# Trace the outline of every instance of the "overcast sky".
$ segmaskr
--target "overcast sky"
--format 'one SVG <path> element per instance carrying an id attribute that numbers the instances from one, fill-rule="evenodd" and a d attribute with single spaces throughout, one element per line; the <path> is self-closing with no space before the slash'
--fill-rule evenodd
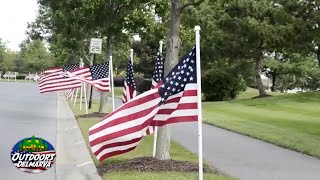
<path id="1" fill-rule="evenodd" d="M 37 12 L 37 0 L 0 0 L 0 38 L 8 42 L 7 47 L 12 50 L 19 50 L 19 45 L 26 37 L 25 33 L 27 26 L 27 22 L 31 22 L 35 20 Z"/>

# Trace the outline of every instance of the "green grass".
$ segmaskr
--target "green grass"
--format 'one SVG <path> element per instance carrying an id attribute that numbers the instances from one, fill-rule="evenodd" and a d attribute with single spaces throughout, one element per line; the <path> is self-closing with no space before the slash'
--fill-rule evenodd
<path id="1" fill-rule="evenodd" d="M 125 172 L 121 171 L 122 172 L 114 172 L 108 173 L 103 176 L 103 179 L 126 180 L 133 180 L 154 179 L 154 180 L 166 178 L 166 179 L 171 180 L 181 179 L 182 180 L 197 179 L 198 175 L 197 173 L 177 172 L 169 172 L 157 173 L 145 172 L 129 171 Z M 147 156 L 152 156 L 153 136 L 146 136 L 134 151 L 120 155 L 112 157 L 102 162 L 103 163 L 116 163 L 125 161 L 136 157 Z M 102 118 L 81 118 L 77 116 L 82 115 L 86 112 L 84 110 L 80 111 L 79 108 L 79 103 L 74 107 L 73 102 L 69 102 L 70 105 L 74 113 L 77 118 L 79 126 L 81 130 L 92 157 L 97 167 L 101 164 L 91 152 L 90 148 L 88 144 L 88 132 L 90 127 L 99 122 Z M 197 163 L 198 159 L 197 156 L 183 148 L 181 145 L 173 141 L 172 140 L 170 154 L 172 159 L 177 160 L 189 161 Z M 231 180 L 234 178 L 227 177 L 222 175 L 212 174 L 204 174 L 204 179 L 215 180 Z M 98 110 L 99 103 L 94 101 L 91 112 L 97 112 Z M 203 166 L 207 166 L 206 164 Z"/>
<path id="2" fill-rule="evenodd" d="M 167 180 L 194 180 L 198 179 L 198 175 L 194 173 L 180 173 L 176 172 L 160 173 L 137 172 L 111 172 L 113 173 L 109 173 L 102 177 L 105 180 L 113 179 L 116 180 L 163 180 L 164 178 Z M 231 180 L 231 178 L 219 175 L 205 174 L 204 177 L 205 180 Z"/>
<path id="3" fill-rule="evenodd" d="M 123 92 L 123 87 L 114 87 L 115 92 L 114 90 L 115 96 L 115 97 L 120 98 L 122 98 Z M 110 94 L 111 96 L 111 93 Z"/>
<path id="4" fill-rule="evenodd" d="M 253 137 L 287 148 L 307 154 L 315 157 L 320 158 L 320 92 L 315 92 L 311 93 L 291 94 L 282 94 L 273 97 L 254 99 L 243 99 L 225 102 L 203 102 L 204 122 L 220 127 L 244 134 Z"/>
<path id="5" fill-rule="evenodd" d="M 246 91 L 245 92 L 241 92 L 238 96 L 237 99 L 248 99 L 258 96 L 259 94 L 258 90 L 253 88 L 247 87 Z M 275 92 L 269 92 L 267 93 L 273 96 L 277 96 L 282 94 L 281 93 Z"/>

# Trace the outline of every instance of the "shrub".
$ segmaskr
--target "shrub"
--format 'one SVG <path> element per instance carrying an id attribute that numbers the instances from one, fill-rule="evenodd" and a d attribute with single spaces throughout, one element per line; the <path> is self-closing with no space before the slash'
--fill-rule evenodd
<path id="1" fill-rule="evenodd" d="M 124 84 L 125 76 L 120 74 L 121 75 L 119 75 L 114 76 L 113 80 L 114 78 L 114 86 L 117 87 L 122 87 Z"/>
<path id="2" fill-rule="evenodd" d="M 18 75 L 17 74 L 16 79 L 23 79 L 24 80 L 26 76 L 24 75 Z"/>
<path id="3" fill-rule="evenodd" d="M 225 68 L 216 68 L 210 69 L 204 72 L 202 76 L 202 91 L 204 94 L 204 99 L 207 101 L 221 101 L 235 99 L 240 91 L 241 91 L 245 90 L 246 86 L 245 87 L 245 82 L 242 76 L 237 73 L 234 69 L 233 69 L 229 67 Z"/>

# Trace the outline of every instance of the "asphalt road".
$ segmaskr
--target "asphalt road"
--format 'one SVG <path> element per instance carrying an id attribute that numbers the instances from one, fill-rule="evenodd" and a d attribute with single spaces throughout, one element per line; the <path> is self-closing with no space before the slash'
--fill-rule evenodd
<path id="1" fill-rule="evenodd" d="M 1 113 L 0 123 L 0 180 L 24 180 L 28 179 L 37 180 L 55 180 L 55 166 L 44 172 L 37 174 L 30 174 L 22 172 L 15 167 L 12 163 L 10 156 L 11 149 L 17 142 L 26 137 L 30 137 L 33 135 L 37 137 L 41 137 L 50 142 L 56 148 L 56 132 L 57 110 L 56 94 L 52 93 L 41 95 L 39 92 L 37 84 L 33 83 L 18 83 L 8 82 L 10 83 L 0 82 L 0 115 Z"/>

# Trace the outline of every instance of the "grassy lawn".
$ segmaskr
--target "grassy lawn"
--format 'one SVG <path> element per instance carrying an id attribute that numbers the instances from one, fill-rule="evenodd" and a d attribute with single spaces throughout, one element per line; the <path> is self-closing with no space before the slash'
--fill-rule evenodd
<path id="1" fill-rule="evenodd" d="M 148 180 L 151 179 L 158 180 L 165 178 L 169 180 L 183 179 L 187 180 L 192 179 L 197 179 L 198 175 L 197 173 L 170 172 L 157 173 L 130 171 L 125 172 L 113 172 L 103 175 L 103 179 L 128 180 L 139 180 L 144 179 Z M 152 156 L 153 136 L 146 136 L 143 140 L 139 145 L 134 151 L 110 158 L 101 163 L 115 163 L 125 161 L 136 157 L 147 156 Z M 84 114 L 84 108 L 81 112 L 79 109 L 79 103 L 75 107 L 72 102 L 70 105 L 74 112 L 77 118 L 78 122 L 90 152 L 91 153 L 88 143 L 88 132 L 89 128 L 101 120 L 101 118 L 81 118 L 77 117 Z M 183 148 L 183 147 L 175 142 L 171 142 L 171 149 L 170 153 L 172 159 L 177 160 L 182 160 L 187 161 L 197 162 L 197 156 Z M 221 175 L 213 174 L 205 174 L 204 179 L 213 180 L 230 180 L 234 178 L 232 178 Z M 91 112 L 96 112 L 100 103 L 94 101 L 93 104 Z M 100 163 L 93 154 L 91 154 L 96 165 L 99 167 Z"/>
<path id="2" fill-rule="evenodd" d="M 204 117 L 204 121 L 209 124 L 210 124 L 237 132 L 269 142 L 284 147 L 311 155 L 320 158 L 320 92 L 296 94 L 282 94 L 278 93 L 277 96 L 257 99 L 248 99 L 248 97 L 255 96 L 253 90 L 252 90 L 241 96 L 239 100 L 224 102 L 207 102 L 203 103 Z"/>
<path id="3" fill-rule="evenodd" d="M 120 98 L 122 98 L 123 92 L 123 87 L 114 87 L 115 91 L 114 90 L 115 96 L 115 97 Z M 111 92 L 110 95 L 111 97 Z"/>

